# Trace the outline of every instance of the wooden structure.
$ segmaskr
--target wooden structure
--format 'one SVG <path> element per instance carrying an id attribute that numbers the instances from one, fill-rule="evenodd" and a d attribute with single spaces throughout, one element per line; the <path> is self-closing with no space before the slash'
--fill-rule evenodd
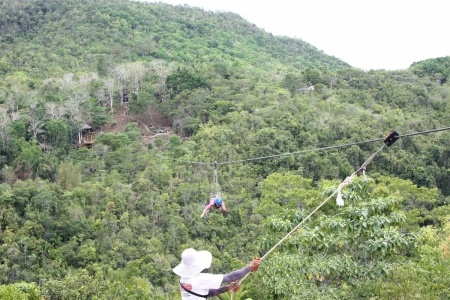
<path id="1" fill-rule="evenodd" d="M 84 124 L 79 132 L 78 138 L 79 140 L 78 141 L 79 147 L 83 147 L 92 148 L 92 147 L 94 143 L 94 131 L 92 127 L 86 124 Z"/>
<path id="2" fill-rule="evenodd" d="M 124 88 L 122 90 L 121 100 L 121 104 L 124 104 L 129 102 L 128 94 L 128 90 Z"/>

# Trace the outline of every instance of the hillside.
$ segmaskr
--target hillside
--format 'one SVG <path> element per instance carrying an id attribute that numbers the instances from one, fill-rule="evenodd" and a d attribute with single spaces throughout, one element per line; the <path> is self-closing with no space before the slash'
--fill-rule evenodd
<path id="1" fill-rule="evenodd" d="M 0 299 L 90 299 L 163 300 L 179 298 L 179 278 L 172 272 L 185 248 L 211 251 L 214 259 L 208 273 L 225 274 L 246 266 L 256 256 L 262 257 L 297 225 L 302 225 L 264 260 L 259 270 L 248 277 L 233 300 L 250 299 L 280 300 L 303 299 L 449 299 L 450 241 L 450 56 L 425 60 L 399 71 L 373 70 L 369 72 L 358 70 L 298 39 L 270 35 L 233 13 L 214 13 L 195 8 L 119 0 L 106 1 L 84 0 L 0 0 Z M 202 218 L 201 214 L 211 195 L 220 193 L 228 212 L 210 211 Z M 383 148 L 383 140 L 393 129 L 402 136 L 392 146 Z M 346 180 L 370 157 L 365 173 Z M 335 193 L 340 188 L 343 204 L 339 206 Z M 83 145 L 83 139 L 91 133 L 95 137 Z M 162 126 L 167 132 L 156 132 Z"/>
<path id="2" fill-rule="evenodd" d="M 62 5 L 57 1 L 20 1 L 8 0 L 1 3 L 0 28 L 1 38 L 0 42 L 2 55 L 0 75 L 6 76 L 13 71 L 23 71 L 35 77 L 44 78 L 75 71 L 93 71 L 104 72 L 111 64 L 128 61 L 157 59 L 194 64 L 219 62 L 225 60 L 252 68 L 277 67 L 279 70 L 326 66 L 332 69 L 348 67 L 346 63 L 319 51 L 313 46 L 299 40 L 273 36 L 256 27 L 235 14 L 206 12 L 200 9 L 159 4 L 131 2 L 126 0 L 102 1 L 88 1 L 68 0 Z"/>

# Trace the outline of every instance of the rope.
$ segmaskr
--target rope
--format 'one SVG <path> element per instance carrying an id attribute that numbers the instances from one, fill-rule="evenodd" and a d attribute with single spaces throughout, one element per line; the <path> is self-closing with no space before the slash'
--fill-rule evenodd
<path id="1" fill-rule="evenodd" d="M 361 166 L 361 167 L 343 181 L 341 183 L 335 191 L 327 198 L 320 204 L 308 215 L 285 236 L 276 244 L 261 257 L 261 260 L 263 260 L 280 245 L 289 237 L 312 216 L 335 195 L 340 192 L 341 189 L 346 185 L 350 183 L 353 178 L 358 175 L 361 171 L 364 172 L 367 166 L 378 154 L 386 145 L 384 143 L 382 147 L 381 147 L 368 158 Z M 241 284 L 250 273 L 247 273 L 240 281 Z M 231 300 L 233 299 L 233 293 L 231 293 Z"/>
<path id="2" fill-rule="evenodd" d="M 217 163 L 216 161 L 214 165 L 215 166 L 214 173 L 214 179 L 213 177 L 214 185 L 215 197 L 221 196 L 220 195 L 220 188 L 218 180 Z"/>

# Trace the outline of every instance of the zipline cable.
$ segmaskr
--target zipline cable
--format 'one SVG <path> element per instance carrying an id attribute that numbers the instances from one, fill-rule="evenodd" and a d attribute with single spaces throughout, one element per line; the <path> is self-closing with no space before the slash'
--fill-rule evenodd
<path id="1" fill-rule="evenodd" d="M 359 169 L 352 174 L 339 184 L 338 188 L 327 198 L 320 204 L 287 234 L 270 249 L 261 257 L 261 261 L 263 260 L 271 253 L 288 238 L 313 215 L 335 195 L 340 192 L 341 189 L 346 185 L 350 183 L 353 177 L 357 176 L 360 172 L 365 170 L 368 164 L 383 150 L 385 146 L 389 146 L 393 144 L 396 140 L 401 137 L 393 130 L 384 140 L 384 144 L 375 152 L 361 165 Z M 250 273 L 248 273 L 238 282 L 242 283 Z M 231 300 L 233 299 L 233 292 L 231 292 Z"/>
<path id="2" fill-rule="evenodd" d="M 238 163 L 247 162 L 272 158 L 301 154 L 312 152 L 316 152 L 334 149 L 352 146 L 355 145 L 360 145 L 382 141 L 384 138 L 375 139 L 363 141 L 323 147 L 298 151 L 272 155 L 243 159 L 221 162 L 204 162 L 192 161 L 177 159 L 173 159 L 155 154 L 155 155 L 160 157 L 166 159 L 182 163 L 201 165 L 213 165 L 215 164 L 222 165 Z M 398 137 L 400 138 L 431 133 L 448 130 L 450 130 L 450 127 L 443 127 L 445 128 L 440 128 L 418 132 L 400 135 Z"/>
<path id="3" fill-rule="evenodd" d="M 400 138 L 412 136 L 423 134 L 432 133 L 441 131 L 450 130 L 450 127 L 445 127 L 443 128 L 439 128 L 431 130 L 430 130 L 419 132 L 412 133 L 400 135 L 398 137 Z"/>
<path id="4" fill-rule="evenodd" d="M 285 153 L 252 158 L 235 160 L 222 162 L 203 162 L 183 160 L 177 159 L 173 159 L 157 155 L 162 158 L 188 164 L 207 165 L 212 165 L 217 164 L 222 165 L 238 163 L 245 162 L 260 160 L 279 157 L 305 153 L 323 151 L 333 149 L 346 147 L 354 145 L 358 145 L 376 142 L 383 141 L 383 137 L 378 139 L 368 140 L 360 142 L 355 142 L 337 145 L 331 146 L 322 147 Z"/>

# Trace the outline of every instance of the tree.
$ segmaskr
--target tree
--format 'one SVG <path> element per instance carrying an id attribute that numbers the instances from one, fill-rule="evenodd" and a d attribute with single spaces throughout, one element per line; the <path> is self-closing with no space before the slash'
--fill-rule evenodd
<path id="1" fill-rule="evenodd" d="M 449 282 L 447 274 L 450 270 L 449 255 L 449 246 L 448 225 L 442 231 L 429 227 L 422 228 L 418 237 L 418 246 L 417 251 L 419 255 L 416 259 L 401 263 L 394 264 L 385 278 L 381 278 L 374 281 L 369 281 L 356 288 L 355 297 L 362 298 L 377 297 L 381 299 L 388 299 L 392 298 L 401 299 L 423 298 L 434 299 L 444 299 L 450 296 Z"/>
<path id="2" fill-rule="evenodd" d="M 98 91 L 97 98 L 98 99 L 100 103 L 106 102 L 107 103 L 109 107 L 110 113 L 114 113 L 114 95 L 116 88 L 116 83 L 115 79 L 111 77 L 112 78 L 107 78 L 103 79 L 103 87 Z"/>
<path id="3" fill-rule="evenodd" d="M 141 90 L 142 86 L 142 82 L 145 76 L 149 72 L 149 68 L 148 68 L 141 62 L 133 62 L 119 65 L 115 67 L 112 71 L 115 77 L 115 82 L 117 82 L 119 90 L 121 107 L 125 101 L 125 97 L 129 98 L 131 96 L 127 94 L 130 92 L 135 95 Z"/>
<path id="4" fill-rule="evenodd" d="M 9 143 L 9 139 L 8 128 L 12 121 L 10 117 L 5 110 L 0 110 L 0 138 L 1 144 L 0 144 L 2 149 L 7 149 L 7 147 Z"/>
<path id="5" fill-rule="evenodd" d="M 62 163 L 59 167 L 58 171 L 56 175 L 56 179 L 57 183 L 61 186 L 62 189 L 70 191 L 72 190 L 81 184 L 81 173 L 78 166 L 77 166 L 72 163 Z"/>
<path id="6" fill-rule="evenodd" d="M 316 191 L 313 187 L 311 179 L 306 179 L 301 176 L 290 173 L 283 174 L 277 173 L 273 173 L 264 180 L 262 184 L 263 188 L 262 192 L 260 205 L 254 211 L 263 216 L 267 217 L 271 215 L 275 212 L 279 212 L 282 208 L 301 209 L 312 208 L 321 196 L 320 192 Z"/>
<path id="7" fill-rule="evenodd" d="M 194 90 L 194 89 L 207 87 L 207 84 L 204 78 L 186 69 L 179 69 L 167 77 L 166 84 L 167 88 L 171 91 L 174 96 L 180 93 L 184 90 Z"/>
<path id="8" fill-rule="evenodd" d="M 25 283 L 22 282 L 8 285 L 0 285 L 0 298 L 6 300 L 41 300 L 41 294 L 38 286 L 34 283 Z"/>
<path id="9" fill-rule="evenodd" d="M 28 142 L 21 138 L 15 142 L 18 148 L 19 152 L 14 162 L 16 174 L 17 174 L 19 178 L 35 178 L 37 177 L 41 167 L 42 156 L 42 152 L 41 147 L 37 144 L 35 140 Z"/>
<path id="10" fill-rule="evenodd" d="M 162 60 L 156 60 L 151 63 L 151 69 L 158 77 L 158 81 L 156 90 L 158 91 L 158 97 L 157 97 L 160 103 L 164 103 L 170 96 L 170 91 L 167 87 L 166 84 L 167 78 L 174 68 L 174 65 L 170 63 L 166 62 Z"/>
<path id="11" fill-rule="evenodd" d="M 43 121 L 44 116 L 43 107 L 36 106 L 36 104 L 31 104 L 28 109 L 28 115 L 30 118 L 29 122 L 31 127 L 32 135 L 34 139 L 37 139 L 38 135 L 39 134 L 44 133 L 43 128 L 45 125 Z"/>
<path id="12" fill-rule="evenodd" d="M 301 228 L 282 245 L 279 252 L 273 254 L 266 262 L 267 267 L 263 269 L 259 278 L 271 295 L 269 299 L 287 299 L 291 297 L 305 295 L 310 292 L 310 288 L 305 292 L 298 288 L 295 282 L 299 282 L 306 286 L 316 286 L 328 291 L 332 292 L 334 288 L 347 284 L 357 285 L 359 278 L 380 278 L 388 272 L 391 263 L 400 261 L 401 255 L 405 255 L 413 245 L 415 235 L 403 233 L 399 228 L 406 220 L 406 216 L 400 209 L 400 199 L 390 198 L 369 198 L 366 183 L 357 181 L 351 184 L 343 194 L 347 204 L 344 208 L 340 209 L 333 215 L 316 216 L 313 221 L 306 226 Z M 273 235 L 278 236 L 277 232 L 285 232 L 291 230 L 298 222 L 298 214 L 283 215 L 291 218 L 287 219 L 274 216 L 269 218 L 264 222 L 264 226 L 271 229 Z M 275 282 L 271 278 L 278 278 L 285 273 L 283 282 Z M 262 251 L 267 250 L 266 243 L 261 243 Z"/>
<path id="13" fill-rule="evenodd" d="M 64 153 L 70 149 L 71 144 L 69 139 L 70 135 L 70 128 L 67 124 L 63 119 L 53 119 L 46 122 L 44 129 L 44 133 L 45 137 L 44 141 L 48 143 L 52 146 L 52 150 L 55 152 L 59 152 L 55 149 L 61 150 L 65 150 Z"/>

